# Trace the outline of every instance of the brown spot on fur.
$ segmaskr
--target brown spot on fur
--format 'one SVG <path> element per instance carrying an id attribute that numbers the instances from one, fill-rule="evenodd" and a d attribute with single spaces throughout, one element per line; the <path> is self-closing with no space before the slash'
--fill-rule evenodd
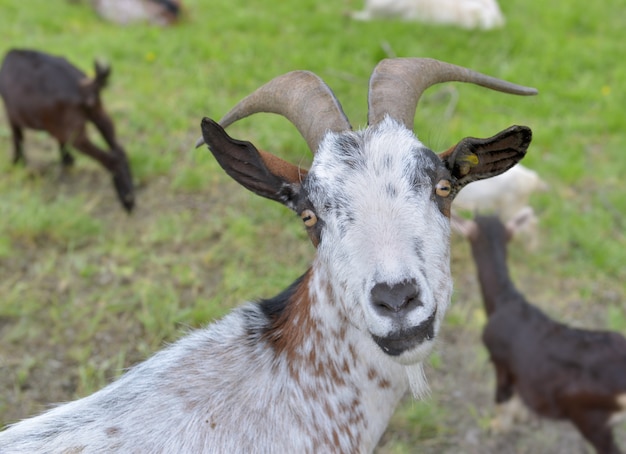
<path id="1" fill-rule="evenodd" d="M 333 409 L 331 407 L 328 401 L 327 400 L 324 404 L 324 411 L 328 416 L 331 420 L 335 419 L 335 413 Z"/>
<path id="2" fill-rule="evenodd" d="M 333 335 L 337 341 L 344 341 L 346 338 L 347 329 L 346 326 L 347 326 L 343 319 L 341 321 L 342 323 L 339 329 L 333 331 Z"/>
<path id="3" fill-rule="evenodd" d="M 289 372 L 291 377 L 297 382 L 299 382 L 300 378 L 300 371 L 298 366 L 292 363 L 289 363 Z"/>
<path id="4" fill-rule="evenodd" d="M 310 387 L 303 387 L 302 392 L 302 393 L 306 400 L 316 400 L 318 397 L 319 393 L 317 388 L 312 387 L 308 386 Z"/>
<path id="5" fill-rule="evenodd" d="M 348 346 L 348 349 L 350 353 L 352 361 L 353 366 L 356 366 L 357 362 L 357 356 L 356 349 L 353 344 L 350 343 Z"/>
<path id="6" fill-rule="evenodd" d="M 117 436 L 121 433 L 121 428 L 113 426 L 105 429 L 105 432 L 108 437 L 112 437 Z"/>
<path id="7" fill-rule="evenodd" d="M 321 343 L 324 339 L 323 333 L 318 329 L 316 329 L 314 333 L 316 343 Z"/>
<path id="8" fill-rule="evenodd" d="M 379 388 L 383 389 L 387 389 L 391 387 L 391 383 L 389 380 L 385 379 L 381 379 L 378 383 Z"/>
<path id="9" fill-rule="evenodd" d="M 315 349 L 311 349 L 309 352 L 308 357 L 307 359 L 310 364 L 316 364 L 317 362 L 317 357 Z"/>

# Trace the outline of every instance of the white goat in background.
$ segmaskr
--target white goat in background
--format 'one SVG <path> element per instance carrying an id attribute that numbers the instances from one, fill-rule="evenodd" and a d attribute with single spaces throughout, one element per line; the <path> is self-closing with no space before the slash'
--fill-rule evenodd
<path id="1" fill-rule="evenodd" d="M 181 0 L 91 0 L 92 5 L 100 17 L 108 21 L 123 25 L 126 25 L 137 22 L 149 22 L 154 24 L 163 26 L 170 25 L 178 20 L 182 9 Z"/>
<path id="2" fill-rule="evenodd" d="M 505 19 L 496 0 L 365 0 L 364 10 L 351 13 L 353 18 L 359 20 L 368 20 L 384 18 L 394 18 L 417 22 L 457 26 L 468 29 L 492 29 L 502 27 L 505 23 Z"/>
<path id="3" fill-rule="evenodd" d="M 539 176 L 536 172 L 518 164 L 505 172 L 491 179 L 477 182 L 462 189 L 454 200 L 453 210 L 466 210 L 475 213 L 495 213 L 506 222 L 514 217 L 524 207 L 529 205 L 529 199 L 534 192 L 547 190 L 548 186 Z"/>
<path id="4" fill-rule="evenodd" d="M 425 390 L 421 364 L 432 349 L 451 296 L 449 205 L 460 188 L 472 181 L 497 175 L 520 161 L 532 139 L 530 129 L 515 125 L 488 139 L 466 138 L 439 156 L 424 146 L 412 132 L 415 110 L 422 91 L 434 84 L 449 81 L 469 82 L 509 93 L 531 95 L 536 91 L 438 61 L 426 59 L 393 59 L 380 62 L 370 78 L 368 128 L 354 132 L 336 97 L 322 80 L 308 71 L 295 71 L 274 79 L 237 104 L 218 124 L 206 117 L 202 122 L 203 139 L 226 172 L 251 191 L 286 205 L 300 216 L 317 251 L 310 269 L 277 297 L 241 306 L 217 322 L 187 336 L 127 372 L 120 379 L 96 393 L 17 424 L 0 433 L 1 454 L 44 452 L 83 453 L 123 452 L 168 453 L 361 453 L 372 452 L 409 384 L 417 395 Z M 282 114 L 297 127 L 315 156 L 309 172 L 226 134 L 223 127 L 258 111 Z"/>

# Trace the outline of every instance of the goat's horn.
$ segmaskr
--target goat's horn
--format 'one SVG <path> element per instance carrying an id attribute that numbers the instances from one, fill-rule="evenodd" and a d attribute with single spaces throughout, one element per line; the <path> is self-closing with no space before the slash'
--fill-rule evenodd
<path id="1" fill-rule="evenodd" d="M 282 115 L 293 123 L 307 143 L 310 150 L 315 154 L 321 140 L 328 131 L 339 132 L 351 129 L 351 125 L 345 115 L 339 102 L 329 87 L 316 75 L 307 71 L 293 71 L 273 79 L 242 100 L 218 122 L 225 128 L 236 121 L 258 112 L 268 112 Z M 204 141 L 200 139 L 196 145 L 201 145 Z"/>
<path id="2" fill-rule="evenodd" d="M 379 123 L 386 114 L 403 123 L 409 130 L 413 130 L 415 111 L 420 97 L 427 88 L 438 83 L 453 81 L 472 83 L 495 90 L 507 93 L 527 96 L 538 94 L 536 89 L 515 84 L 476 72 L 469 69 L 432 59 L 422 58 L 397 58 L 382 60 L 375 68 L 371 76 L 369 84 L 368 115 L 368 124 L 373 125 Z"/>

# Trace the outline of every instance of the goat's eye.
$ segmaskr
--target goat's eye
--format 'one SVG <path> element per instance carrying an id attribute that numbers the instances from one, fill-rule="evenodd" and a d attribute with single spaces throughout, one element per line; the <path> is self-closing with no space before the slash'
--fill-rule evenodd
<path id="1" fill-rule="evenodd" d="M 314 226 L 317 222 L 317 217 L 315 213 L 311 210 L 304 210 L 301 214 L 302 221 L 304 222 L 305 226 L 310 227 Z"/>
<path id="2" fill-rule="evenodd" d="M 450 195 L 451 191 L 451 185 L 449 180 L 443 179 L 436 184 L 436 186 L 435 191 L 438 196 L 443 197 L 447 197 Z"/>

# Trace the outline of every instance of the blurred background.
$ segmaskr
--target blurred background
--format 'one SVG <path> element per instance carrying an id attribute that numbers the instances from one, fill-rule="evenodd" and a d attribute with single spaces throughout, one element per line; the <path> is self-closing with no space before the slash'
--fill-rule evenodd
<path id="1" fill-rule="evenodd" d="M 420 140 L 435 151 L 443 151 L 465 136 L 488 137 L 515 123 L 532 127 L 534 139 L 523 165 L 536 171 L 548 187 L 530 198 L 539 221 L 533 236 L 517 238 L 510 248 L 509 267 L 520 291 L 554 318 L 576 326 L 626 332 L 626 192 L 623 180 L 626 173 L 626 64 L 623 47 L 626 4 L 621 0 L 505 0 L 499 6 L 505 22 L 492 29 L 428 23 L 395 17 L 357 20 L 352 13 L 364 10 L 364 1 L 184 0 L 179 18 L 167 26 L 160 20 L 117 23 L 96 12 L 89 0 L 0 0 L 0 55 L 14 48 L 35 49 L 65 57 L 92 78 L 95 58 L 108 62 L 113 72 L 101 98 L 115 123 L 118 141 L 126 148 L 136 187 L 136 207 L 130 215 L 120 208 L 108 175 L 98 164 L 78 152 L 72 169 L 61 168 L 56 142 L 46 133 L 26 130 L 24 149 L 27 165 L 12 165 L 12 135 L 4 110 L 0 111 L 0 426 L 41 411 L 51 403 L 69 400 L 94 392 L 136 363 L 189 330 L 210 322 L 244 300 L 273 296 L 303 273 L 315 252 L 300 224 L 287 209 L 249 193 L 225 175 L 205 148 L 194 149 L 202 116 L 219 119 L 240 99 L 275 76 L 295 69 L 313 70 L 331 86 L 355 128 L 366 125 L 368 77 L 376 63 L 384 57 L 432 57 L 538 89 L 539 96 L 528 98 L 511 96 L 468 85 L 452 83 L 429 88 L 418 106 L 414 128 Z M 496 421 L 493 371 L 480 338 L 485 316 L 467 243 L 454 235 L 452 252 L 455 292 L 439 345 L 426 370 L 433 391 L 423 403 L 407 398 L 380 444 L 378 453 L 591 453 L 571 425 L 528 417 L 503 430 Z M 233 125 L 228 132 L 305 167 L 312 161 L 306 145 L 289 121 L 273 115 L 257 115 Z M 622 446 L 626 446 L 626 423 L 615 430 Z M 103 142 L 92 129 L 91 136 L 99 145 Z"/>

